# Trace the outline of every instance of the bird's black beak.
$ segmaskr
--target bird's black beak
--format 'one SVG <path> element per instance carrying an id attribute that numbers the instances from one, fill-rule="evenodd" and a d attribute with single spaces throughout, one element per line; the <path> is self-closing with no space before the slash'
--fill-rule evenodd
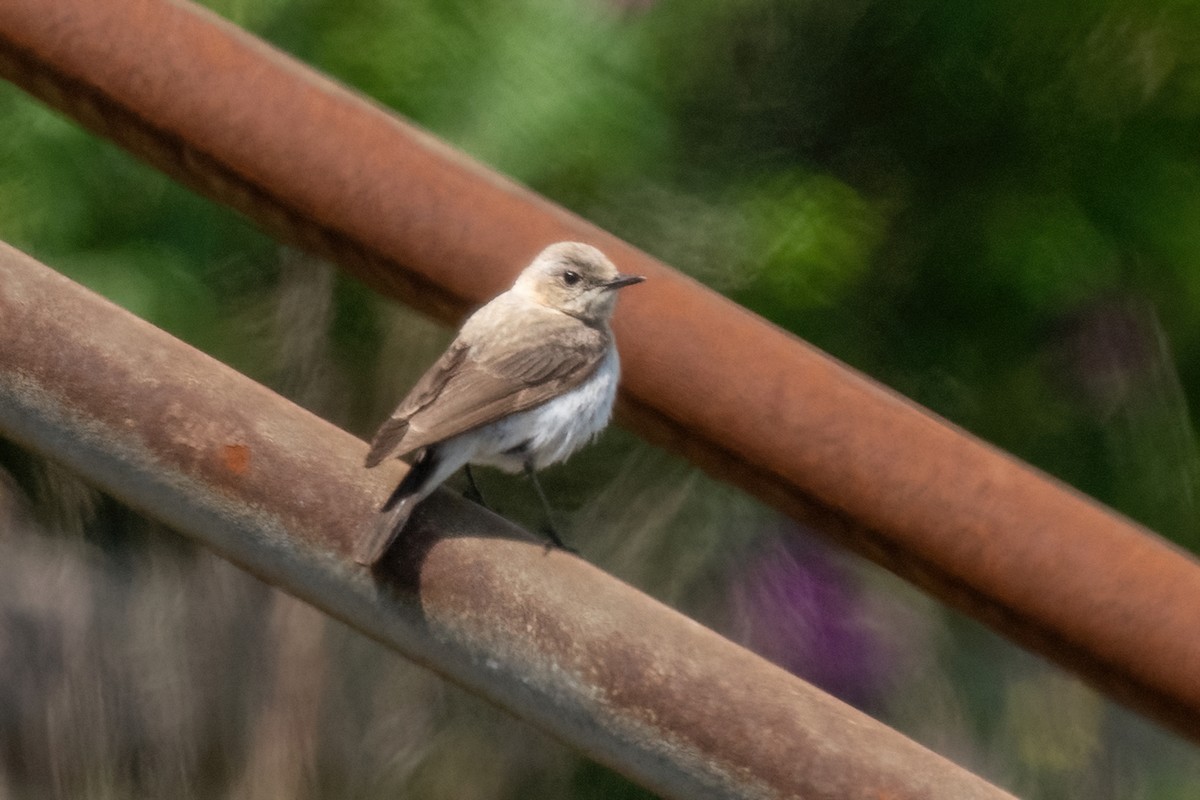
<path id="1" fill-rule="evenodd" d="M 615 290 L 623 287 L 642 282 L 645 280 L 645 276 L 633 275 L 619 275 L 614 279 L 609 281 L 604 284 L 606 288 Z"/>

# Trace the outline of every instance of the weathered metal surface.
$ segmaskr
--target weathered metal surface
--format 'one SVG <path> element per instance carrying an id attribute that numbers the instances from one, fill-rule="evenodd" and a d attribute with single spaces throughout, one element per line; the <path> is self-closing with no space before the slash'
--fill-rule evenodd
<path id="1" fill-rule="evenodd" d="M 402 466 L 366 471 L 362 442 L 4 245 L 0 249 L 0 432 L 62 461 L 107 491 L 207 544 L 236 563 L 566 740 L 592 756 L 669 797 L 1002 799 L 1011 796 L 568 553 L 550 549 L 500 518 L 455 496 L 440 492 L 420 507 L 376 578 L 348 558 L 356 533 L 372 523 L 379 502 L 390 491 Z"/>
<path id="2" fill-rule="evenodd" d="M 367 283 L 448 320 L 497 292 L 544 243 L 572 238 L 598 244 L 623 270 L 650 276 L 646 286 L 624 299 L 615 324 L 626 369 L 619 416 L 624 424 L 795 516 L 813 521 L 840 541 L 1031 648 L 1075 670 L 1109 693 L 1193 738 L 1200 738 L 1200 615 L 1200 569 L 1195 561 L 1127 520 L 953 427 L 593 226 L 485 169 L 430 137 L 193 5 L 162 0 L 10 0 L 0 5 L 0 73 L 212 198 L 238 208 L 270 230 L 336 260 Z"/>

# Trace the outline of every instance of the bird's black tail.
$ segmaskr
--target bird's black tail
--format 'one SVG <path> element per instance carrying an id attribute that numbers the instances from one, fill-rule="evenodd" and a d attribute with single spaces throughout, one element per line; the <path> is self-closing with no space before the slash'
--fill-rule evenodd
<path id="1" fill-rule="evenodd" d="M 363 535 L 357 544 L 354 557 L 356 562 L 365 566 L 371 566 L 379 560 L 406 524 L 413 509 L 428 492 L 427 483 L 437 464 L 437 453 L 431 446 L 423 451 L 382 506 L 374 527 Z"/>

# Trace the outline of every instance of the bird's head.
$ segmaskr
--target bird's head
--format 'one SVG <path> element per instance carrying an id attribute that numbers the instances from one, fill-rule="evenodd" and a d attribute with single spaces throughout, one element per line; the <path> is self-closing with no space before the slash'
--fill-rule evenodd
<path id="1" fill-rule="evenodd" d="M 561 242 L 549 246 L 520 274 L 514 286 L 514 291 L 548 307 L 561 311 L 589 323 L 603 322 L 610 318 L 615 307 L 617 289 L 645 280 L 642 276 L 620 274 L 615 266 L 601 251 L 589 245 L 573 242 Z"/>

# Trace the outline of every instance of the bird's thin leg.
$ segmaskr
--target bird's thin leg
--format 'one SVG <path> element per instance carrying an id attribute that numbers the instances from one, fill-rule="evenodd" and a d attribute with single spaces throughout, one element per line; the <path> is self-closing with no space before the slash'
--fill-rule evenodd
<path id="1" fill-rule="evenodd" d="M 561 549 L 575 552 L 573 548 L 566 545 L 559 535 L 554 524 L 551 507 L 536 475 L 532 460 L 527 460 L 524 465 L 525 474 L 529 477 L 543 506 L 545 517 L 545 527 L 543 531 L 552 544 Z"/>
<path id="2" fill-rule="evenodd" d="M 468 484 L 464 497 L 486 508 L 490 509 L 473 475 L 470 464 L 465 464 L 464 469 Z"/>

